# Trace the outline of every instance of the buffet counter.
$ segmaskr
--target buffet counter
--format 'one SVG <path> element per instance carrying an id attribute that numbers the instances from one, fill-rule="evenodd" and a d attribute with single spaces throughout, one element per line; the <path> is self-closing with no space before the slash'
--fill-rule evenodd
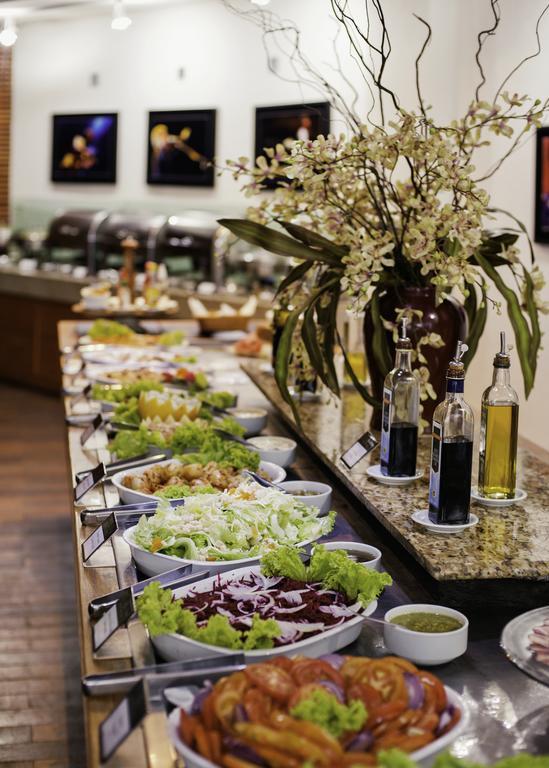
<path id="1" fill-rule="evenodd" d="M 79 302 L 81 289 L 91 282 L 88 278 L 79 279 L 69 274 L 39 270 L 22 271 L 12 266 L 1 265 L 0 270 L 0 324 L 10 332 L 4 334 L 4 347 L 0 362 L 0 378 L 12 382 L 19 383 L 57 394 L 60 390 L 61 382 L 56 356 L 57 344 L 57 323 L 62 320 L 77 318 L 71 307 Z M 199 295 L 200 299 L 209 310 L 217 309 L 223 301 L 237 308 L 245 303 L 245 298 L 221 290 L 212 295 Z M 169 294 L 179 303 L 179 310 L 170 317 L 186 319 L 193 318 L 188 303 L 188 298 L 197 295 L 190 291 L 174 288 Z M 269 302 L 259 299 L 255 317 L 264 317 L 265 313 L 271 306 Z"/>
<path id="2" fill-rule="evenodd" d="M 301 403 L 302 438 L 308 447 L 357 499 L 438 582 L 464 581 L 478 583 L 490 580 L 507 581 L 503 589 L 512 588 L 515 581 L 541 582 L 541 600 L 547 602 L 546 583 L 549 579 L 549 522 L 546 511 L 549 507 L 549 465 L 538 456 L 540 452 L 521 446 L 518 455 L 517 485 L 529 495 L 524 501 L 505 508 L 487 508 L 473 501 L 471 509 L 479 518 L 479 524 L 460 534 L 438 537 L 426 531 L 412 521 L 410 511 L 428 509 L 429 473 L 431 435 L 420 436 L 418 443 L 418 469 L 424 470 L 421 479 L 406 486 L 383 486 L 367 475 L 368 467 L 379 462 L 378 452 L 372 452 L 349 471 L 339 458 L 368 428 L 372 410 L 354 390 L 345 389 L 340 402 L 325 391 L 317 401 Z M 295 427 L 290 407 L 283 401 L 272 375 L 265 373 L 257 362 L 249 362 L 244 369 L 269 400 L 278 413 L 290 427 Z M 477 455 L 473 465 L 473 486 L 478 472 Z"/>
<path id="3" fill-rule="evenodd" d="M 306 405 L 305 438 L 299 440 L 297 459 L 288 476 L 330 482 L 334 489 L 332 504 L 338 515 L 335 529 L 328 538 L 364 541 L 381 549 L 383 566 L 395 581 L 381 596 L 375 616 L 382 616 L 389 608 L 409 602 L 437 602 L 436 582 L 418 564 L 415 557 L 438 578 L 457 579 L 464 575 L 455 563 L 460 557 L 475 574 L 511 574 L 511 567 L 521 567 L 530 579 L 542 578 L 542 561 L 534 555 L 521 565 L 517 549 L 513 564 L 497 564 L 498 552 L 505 561 L 502 538 L 522 531 L 519 515 L 536 515 L 538 511 L 506 511 L 501 523 L 490 523 L 485 513 L 479 531 L 451 539 L 425 535 L 406 527 L 405 518 L 426 488 L 422 485 L 410 493 L 370 485 L 360 464 L 349 474 L 338 468 L 338 455 L 364 432 L 366 414 L 347 396 L 339 408 Z M 497 605 L 488 604 L 484 594 L 477 590 L 476 603 L 466 610 L 470 622 L 469 647 L 464 656 L 435 670 L 442 680 L 464 696 L 473 714 L 463 734 L 452 744 L 453 754 L 488 763 L 517 749 L 537 753 L 545 751 L 539 739 L 547 724 L 538 717 L 549 705 L 549 690 L 509 663 L 499 645 L 500 632 L 507 618 Z M 95 529 L 82 523 L 82 509 L 110 507 L 119 502 L 114 486 L 104 482 L 88 492 L 74 508 L 74 538 L 79 619 L 88 765 L 92 768 L 101 764 L 98 736 L 99 725 L 122 697 L 101 691 L 100 675 L 158 663 L 142 623 L 132 618 L 126 628 L 120 628 L 94 653 L 89 605 L 93 599 L 135 583 L 139 577 L 120 529 L 84 563 L 81 545 Z M 247 363 L 245 368 L 258 386 L 242 375 L 237 358 L 197 339 L 204 351 L 200 362 L 214 361 L 225 377 L 235 378 L 231 390 L 239 395 L 239 405 L 267 408 L 270 412 L 267 433 L 285 435 L 293 433 L 286 413 L 281 409 L 267 374 L 262 374 L 257 363 Z M 111 768 L 175 768 L 181 765 L 168 739 L 165 711 L 151 711 L 106 763 Z M 82 427 L 70 426 L 67 432 L 71 486 L 77 471 L 88 470 L 109 459 L 106 434 L 99 428 L 82 449 L 80 439 Z M 365 624 L 358 640 L 344 652 L 356 655 L 381 656 L 386 653 L 379 625 Z M 59 349 L 76 343 L 76 322 L 59 323 Z M 82 400 L 76 405 L 66 396 L 66 414 L 90 411 L 90 404 Z M 536 553 L 543 542 L 530 543 Z M 270 405 L 258 385 L 277 406 Z"/>

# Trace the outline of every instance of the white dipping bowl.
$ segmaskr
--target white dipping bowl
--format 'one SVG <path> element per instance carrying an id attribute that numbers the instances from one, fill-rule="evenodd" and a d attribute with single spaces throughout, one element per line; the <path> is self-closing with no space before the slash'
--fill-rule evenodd
<path id="1" fill-rule="evenodd" d="M 310 507 L 316 507 L 320 510 L 321 514 L 327 514 L 331 509 L 332 487 L 328 484 L 312 481 L 298 480 L 296 481 L 287 481 L 279 483 L 280 487 L 291 494 L 299 501 Z M 296 493 L 298 491 L 312 491 L 311 495 L 305 494 L 301 495 Z"/>
<path id="2" fill-rule="evenodd" d="M 173 463 L 178 463 L 176 459 L 169 459 L 164 461 L 138 468 L 121 471 L 117 473 L 111 478 L 111 482 L 118 492 L 122 503 L 127 504 L 141 503 L 145 501 L 161 501 L 160 497 L 134 490 L 123 485 L 122 480 L 127 475 L 138 475 L 142 474 L 147 470 L 155 466 L 160 466 Z M 280 483 L 286 476 L 285 470 L 281 467 L 271 463 L 262 461 L 259 466 L 259 470 L 265 473 L 270 481 L 274 483 Z M 246 479 L 243 475 L 242 480 Z"/>
<path id="3" fill-rule="evenodd" d="M 399 615 L 413 613 L 426 612 L 446 615 L 459 620 L 463 625 L 454 631 L 437 633 L 419 632 L 388 624 L 384 625 L 384 636 L 385 644 L 390 652 L 403 657 L 419 665 L 426 666 L 432 666 L 447 663 L 466 653 L 467 647 L 469 622 L 465 615 L 453 609 L 442 606 L 427 604 L 410 604 L 396 607 L 386 612 L 384 618 L 387 623 Z"/>
<path id="4" fill-rule="evenodd" d="M 226 409 L 229 414 L 246 430 L 245 437 L 257 435 L 264 429 L 267 423 L 268 414 L 265 409 L 252 407 L 247 408 L 245 407 L 234 407 Z"/>
<path id="5" fill-rule="evenodd" d="M 381 560 L 382 554 L 380 550 L 375 547 L 358 542 L 350 541 L 331 541 L 322 544 L 328 550 L 343 550 L 351 555 L 355 555 L 364 567 L 380 571 L 381 569 Z M 372 558 L 362 560 L 360 558 Z"/>
<path id="6" fill-rule="evenodd" d="M 274 463 L 282 467 L 288 467 L 294 462 L 297 448 L 297 444 L 294 440 L 284 437 L 265 435 L 261 435 L 249 438 L 248 442 L 259 452 L 261 460 Z"/>

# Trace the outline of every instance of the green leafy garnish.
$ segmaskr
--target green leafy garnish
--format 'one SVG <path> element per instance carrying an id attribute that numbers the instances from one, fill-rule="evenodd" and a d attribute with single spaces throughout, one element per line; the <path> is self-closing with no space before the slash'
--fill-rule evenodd
<path id="1" fill-rule="evenodd" d="M 237 650 L 244 649 L 248 650 L 273 648 L 275 639 L 281 635 L 281 628 L 274 619 L 262 620 L 258 614 L 254 614 L 250 630 L 240 631 L 233 628 L 227 617 L 219 614 L 211 616 L 203 627 L 198 627 L 196 615 L 184 607 L 184 600 L 176 601 L 169 589 L 162 589 L 159 582 L 153 582 L 144 589 L 143 594 L 136 599 L 136 607 L 139 618 L 148 629 L 151 636 L 176 632 L 189 638 L 210 645 Z"/>
<path id="2" fill-rule="evenodd" d="M 173 484 L 175 485 L 170 485 L 163 489 L 155 492 L 154 495 L 165 499 L 176 499 L 203 494 L 219 493 L 213 486 L 209 485 L 191 486 L 183 484 Z"/>
<path id="3" fill-rule="evenodd" d="M 141 380 L 141 381 L 124 385 L 119 389 L 114 389 L 108 386 L 98 384 L 94 384 L 92 388 L 91 395 L 93 399 L 116 403 L 121 403 L 133 397 L 137 397 L 143 391 L 163 391 L 164 387 L 161 383 L 150 380 Z"/>
<path id="4" fill-rule="evenodd" d="M 132 397 L 117 405 L 114 411 L 114 421 L 123 423 L 124 424 L 128 424 L 139 425 L 141 420 L 139 409 L 139 401 L 137 397 Z"/>
<path id="5" fill-rule="evenodd" d="M 162 333 L 158 336 L 156 340 L 158 344 L 165 346 L 176 346 L 182 343 L 185 337 L 184 331 L 179 330 Z"/>
<path id="6" fill-rule="evenodd" d="M 289 710 L 293 717 L 314 723 L 337 739 L 345 732 L 358 732 L 364 725 L 367 718 L 367 712 L 362 700 L 352 700 L 346 705 L 339 702 L 334 695 L 325 691 L 316 688 L 308 698 L 302 700 Z"/>
<path id="7" fill-rule="evenodd" d="M 264 555 L 261 561 L 261 571 L 267 576 L 281 576 L 316 583 L 322 583 L 324 588 L 342 592 L 351 600 L 357 600 L 363 605 L 367 605 L 377 598 L 385 586 L 392 584 L 392 579 L 389 574 L 377 572 L 351 560 L 344 550 L 327 550 L 321 545 L 317 545 L 314 549 L 309 565 L 305 566 L 300 557 L 300 551 L 290 546 L 283 546 Z"/>
<path id="8" fill-rule="evenodd" d="M 97 319 L 92 324 L 88 333 L 88 334 L 92 340 L 98 340 L 121 337 L 131 337 L 135 334 L 130 327 L 112 320 L 102 319 Z"/>
<path id="9" fill-rule="evenodd" d="M 228 408 L 234 406 L 235 398 L 234 394 L 224 391 L 215 391 L 213 392 L 203 392 L 197 394 L 197 398 L 202 402 L 217 408 Z"/>

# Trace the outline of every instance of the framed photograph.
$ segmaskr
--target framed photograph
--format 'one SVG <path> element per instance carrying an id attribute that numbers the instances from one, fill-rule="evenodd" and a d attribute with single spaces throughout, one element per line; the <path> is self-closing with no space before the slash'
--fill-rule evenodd
<path id="1" fill-rule="evenodd" d="M 543 127 L 537 130 L 536 173 L 535 225 L 535 241 L 542 243 L 549 243 L 549 127 Z"/>
<path id="2" fill-rule="evenodd" d="M 96 113 L 91 114 L 53 115 L 53 124 L 51 180 L 55 182 L 82 183 L 116 183 L 117 126 L 117 113 Z"/>
<path id="3" fill-rule="evenodd" d="M 330 130 L 330 104 L 326 102 L 316 103 L 266 107 L 257 107 L 255 115 L 255 158 L 264 154 L 264 149 L 273 147 L 288 140 L 303 140 L 314 139 L 320 134 L 326 135 Z M 269 179 L 262 184 L 267 188 L 274 188 L 279 184 L 275 179 Z"/>
<path id="4" fill-rule="evenodd" d="M 211 163 L 215 154 L 215 133 L 216 109 L 201 110 L 149 112 L 148 139 L 147 183 L 153 185 L 169 185 L 214 187 L 214 169 Z"/>

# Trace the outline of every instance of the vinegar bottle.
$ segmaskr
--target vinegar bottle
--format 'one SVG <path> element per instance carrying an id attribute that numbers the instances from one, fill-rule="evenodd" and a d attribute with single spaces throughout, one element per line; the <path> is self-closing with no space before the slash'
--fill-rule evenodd
<path id="1" fill-rule="evenodd" d="M 519 406 L 517 394 L 510 384 L 510 358 L 506 347 L 505 332 L 500 332 L 500 351 L 495 355 L 492 385 L 485 390 L 482 397 L 479 469 L 479 493 L 483 496 L 496 499 L 507 499 L 515 497 Z"/>
<path id="2" fill-rule="evenodd" d="M 432 426 L 432 445 L 429 496 L 429 517 L 432 522 L 439 524 L 463 524 L 469 521 L 473 443 L 474 419 L 472 410 L 463 398 L 464 386 L 464 363 L 460 360 L 468 348 L 465 344 L 458 342 L 455 358 L 450 362 L 447 373 L 447 387 L 446 398 L 435 408 Z"/>
<path id="3" fill-rule="evenodd" d="M 407 320 L 403 318 L 400 337 L 396 345 L 395 365 L 384 381 L 380 464 L 382 474 L 395 477 L 413 477 L 416 473 L 416 463 L 419 409 L 419 382 L 412 370 L 411 361 L 412 344 L 406 334 Z"/>

